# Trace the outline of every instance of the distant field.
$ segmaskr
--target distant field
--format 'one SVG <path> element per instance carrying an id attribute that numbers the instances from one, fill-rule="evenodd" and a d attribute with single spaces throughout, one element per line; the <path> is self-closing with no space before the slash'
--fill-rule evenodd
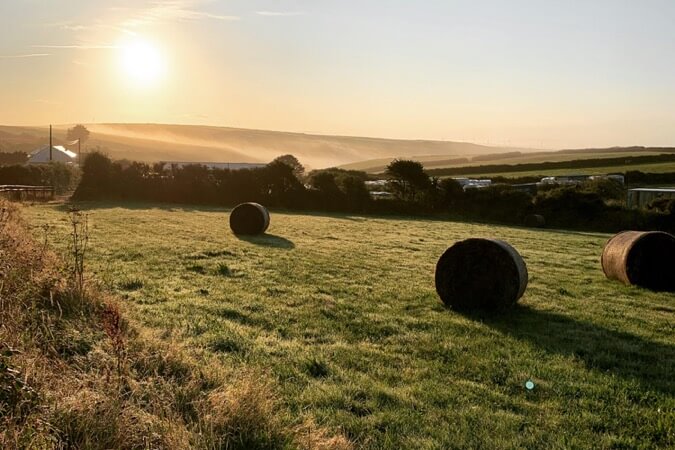
<path id="1" fill-rule="evenodd" d="M 451 167 L 468 167 L 489 164 L 520 164 L 550 162 L 558 162 L 578 160 L 582 159 L 611 158 L 638 156 L 653 156 L 666 153 L 662 151 L 643 151 L 603 152 L 597 151 L 566 153 L 552 151 L 548 152 L 535 152 L 531 154 L 524 153 L 520 156 L 503 158 L 498 156 L 491 158 L 481 156 L 479 161 L 472 161 L 473 155 L 448 155 L 442 158 L 438 155 L 418 157 L 414 156 L 409 158 L 421 162 L 426 169 L 437 169 Z M 363 170 L 370 173 L 379 173 L 384 171 L 393 158 L 384 158 L 376 160 L 367 161 L 341 166 L 346 169 Z M 457 163 L 456 159 L 463 157 L 468 158 L 469 162 Z"/>
<path id="2" fill-rule="evenodd" d="M 268 236 L 238 240 L 228 229 L 228 210 L 174 206 L 101 204 L 80 206 L 90 209 L 91 229 L 87 267 L 124 299 L 131 315 L 145 324 L 163 331 L 166 339 L 184 341 L 194 348 L 217 354 L 224 364 L 235 367 L 256 366 L 268 371 L 278 380 L 280 396 L 297 415 L 314 417 L 319 424 L 343 429 L 358 448 L 663 448 L 675 446 L 675 295 L 654 293 L 605 280 L 598 260 L 607 234 L 539 230 L 400 218 L 369 218 L 341 215 L 305 215 L 274 212 Z M 522 253 L 528 265 L 530 285 L 518 308 L 502 317 L 465 316 L 443 308 L 434 291 L 433 272 L 438 256 L 452 243 L 471 236 L 486 236 L 508 240 Z M 43 205 L 23 208 L 23 212 L 42 240 L 44 223 L 54 226 L 47 239 L 60 250 L 66 246 L 68 227 L 63 206 Z M 523 387 L 528 379 L 536 384 L 531 392 Z"/>
<path id="3" fill-rule="evenodd" d="M 489 177 L 502 176 L 507 178 L 533 176 L 556 176 L 577 174 L 582 175 L 593 175 L 613 173 L 624 173 L 630 170 L 636 170 L 644 172 L 662 173 L 675 172 L 675 162 L 667 163 L 643 164 L 599 167 L 587 168 L 561 169 L 539 170 L 507 172 L 486 172 L 486 173 L 478 171 L 465 175 L 454 175 L 451 177 Z"/>

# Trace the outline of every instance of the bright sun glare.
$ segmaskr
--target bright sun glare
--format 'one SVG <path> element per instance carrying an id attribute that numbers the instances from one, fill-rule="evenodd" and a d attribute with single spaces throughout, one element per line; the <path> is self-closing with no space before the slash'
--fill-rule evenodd
<path id="1" fill-rule="evenodd" d="M 123 70 L 127 77 L 136 84 L 143 87 L 147 87 L 159 81 L 163 74 L 164 68 L 164 64 L 160 52 L 152 43 L 142 40 L 127 41 L 121 45 L 121 62 Z"/>

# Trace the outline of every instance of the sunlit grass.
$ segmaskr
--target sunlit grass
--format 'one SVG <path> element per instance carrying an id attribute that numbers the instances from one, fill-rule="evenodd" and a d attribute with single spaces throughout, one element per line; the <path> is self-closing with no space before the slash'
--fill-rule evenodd
<path id="1" fill-rule="evenodd" d="M 639 164 L 623 165 L 617 165 L 600 167 L 580 168 L 554 169 L 541 169 L 526 171 L 500 172 L 481 172 L 481 169 L 477 169 L 475 173 L 459 175 L 454 175 L 451 177 L 493 177 L 500 176 L 510 178 L 532 176 L 553 176 L 576 175 L 598 175 L 616 173 L 624 173 L 627 171 L 641 171 L 647 173 L 664 173 L 675 172 L 675 162 L 670 162 L 666 163 Z"/>
<path id="2" fill-rule="evenodd" d="M 539 230 L 410 219 L 273 213 L 268 236 L 239 239 L 228 230 L 228 210 L 174 206 L 88 205 L 92 224 L 88 269 L 121 296 L 135 319 L 192 348 L 216 354 L 227 367 L 263 369 L 278 380 L 283 400 L 296 415 L 312 415 L 318 424 L 343 430 L 360 448 L 644 448 L 675 445 L 675 330 L 673 326 L 675 296 L 620 285 L 604 279 L 598 260 L 608 234 Z M 520 251 L 528 265 L 531 283 L 518 308 L 503 317 L 464 316 L 443 308 L 434 291 L 433 272 L 437 258 L 448 245 L 473 235 L 505 239 Z M 40 235 L 42 223 L 56 225 L 48 241 L 58 248 L 66 247 L 67 222 L 62 206 L 35 206 L 23 210 Z M 523 387 L 529 379 L 536 384 L 531 392 Z"/>

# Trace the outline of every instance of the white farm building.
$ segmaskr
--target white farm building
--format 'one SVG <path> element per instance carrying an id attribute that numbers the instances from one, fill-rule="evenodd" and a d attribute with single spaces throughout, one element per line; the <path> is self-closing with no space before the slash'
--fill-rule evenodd
<path id="1" fill-rule="evenodd" d="M 175 161 L 161 161 L 160 163 L 162 166 L 163 170 L 168 170 L 172 168 L 183 168 L 189 166 L 203 166 L 209 169 L 227 169 L 231 170 L 252 169 L 265 167 L 268 164 L 260 163 L 238 163 L 216 162 L 197 162 Z"/>
<path id="2" fill-rule="evenodd" d="M 675 199 L 675 188 L 637 188 L 628 190 L 627 195 L 627 206 L 630 208 L 645 208 L 649 203 L 658 198 Z"/>
<path id="3" fill-rule="evenodd" d="M 77 154 L 69 150 L 62 146 L 52 146 L 51 151 L 51 160 L 50 157 L 50 152 L 49 145 L 44 145 L 30 154 L 28 159 L 27 164 L 43 164 L 51 162 L 56 162 L 69 163 L 73 164 L 77 163 Z"/>

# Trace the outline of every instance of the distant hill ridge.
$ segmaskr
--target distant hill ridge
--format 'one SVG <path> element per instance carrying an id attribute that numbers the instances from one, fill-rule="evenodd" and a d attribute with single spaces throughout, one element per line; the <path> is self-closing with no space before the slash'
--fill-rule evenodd
<path id="1" fill-rule="evenodd" d="M 538 156 L 544 159 L 562 154 L 581 153 L 617 153 L 625 150 L 619 147 L 604 149 L 571 149 L 552 152 L 523 148 L 494 147 L 462 142 L 425 140 L 405 140 L 370 137 L 338 136 L 197 125 L 141 124 L 110 123 L 106 124 L 84 124 L 92 133 L 85 147 L 90 150 L 100 148 L 114 158 L 151 162 L 166 160 L 215 162 L 234 162 L 265 163 L 282 154 L 294 154 L 309 168 L 319 168 L 336 166 L 373 171 L 382 170 L 395 156 L 420 160 L 428 167 L 452 166 L 478 158 L 482 161 L 518 159 Z M 0 126 L 0 152 L 22 151 L 28 152 L 46 143 L 48 138 L 48 127 L 14 126 Z M 54 127 L 54 144 L 64 144 L 66 129 L 72 125 L 59 125 Z M 675 152 L 675 148 L 652 149 L 643 147 L 626 147 L 625 152 Z"/>
<path id="2" fill-rule="evenodd" d="M 311 168 L 331 167 L 361 161 L 365 159 L 384 158 L 394 155 L 416 156 L 433 154 L 443 156 L 458 154 L 469 155 L 528 149 L 511 149 L 459 142 L 423 140 L 405 140 L 369 137 L 320 135 L 303 133 L 206 126 L 151 124 L 84 124 L 92 132 L 86 146 L 93 148 L 99 146 L 113 157 L 151 162 L 163 160 L 218 162 L 268 162 L 280 155 L 290 153 L 296 155 L 302 163 Z M 23 146 L 27 138 L 33 137 L 35 144 L 44 144 L 47 137 L 47 127 L 20 127 L 0 126 L 0 146 L 21 140 Z M 54 126 L 54 137 L 61 142 L 69 125 Z"/>

